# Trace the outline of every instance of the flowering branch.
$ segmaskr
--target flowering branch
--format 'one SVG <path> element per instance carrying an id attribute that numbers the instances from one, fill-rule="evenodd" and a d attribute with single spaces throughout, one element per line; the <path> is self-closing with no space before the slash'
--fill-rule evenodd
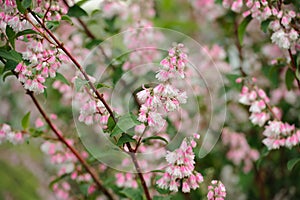
<path id="1" fill-rule="evenodd" d="M 72 55 L 56 37 L 50 30 L 45 27 L 45 26 L 36 15 L 34 12 L 29 9 L 28 10 L 34 18 L 47 33 L 55 42 L 57 45 L 57 47 L 61 49 L 71 60 L 83 75 L 85 79 L 88 83 L 94 93 L 95 93 L 97 97 L 103 104 L 109 113 L 115 123 L 117 122 L 112 110 L 107 103 L 103 97 L 95 87 L 91 81 L 89 77 L 83 68 L 79 63 Z M 128 147 L 132 160 L 134 163 L 136 170 L 141 181 L 142 186 L 144 190 L 147 200 L 151 200 L 150 194 L 145 182 L 144 178 L 135 155 L 134 150 L 131 146 L 130 143 L 126 143 L 127 148 Z"/>
<path id="2" fill-rule="evenodd" d="M 83 166 L 91 176 L 92 178 L 95 182 L 100 190 L 111 200 L 113 200 L 114 199 L 112 194 L 104 187 L 102 181 L 99 179 L 97 174 L 92 167 L 90 167 L 88 163 L 82 158 L 79 152 L 72 146 L 68 143 L 61 133 L 61 131 L 57 129 L 57 128 L 52 122 L 37 100 L 32 91 L 27 90 L 26 92 L 31 98 L 37 108 L 51 129 L 62 143 L 66 145 L 66 146 L 76 157 Z"/>
<path id="3" fill-rule="evenodd" d="M 53 39 L 57 45 L 57 47 L 61 49 L 71 60 L 79 70 L 82 74 L 95 94 L 96 94 L 97 98 L 102 102 L 112 118 L 113 118 L 115 122 L 116 120 L 112 110 L 104 99 L 102 94 L 100 94 L 91 81 L 88 75 L 83 68 L 79 63 L 72 55 L 64 46 L 62 42 L 60 42 L 52 32 L 48 29 L 47 28 L 36 15 L 34 12 L 29 9 L 28 10 L 33 17 L 47 33 Z M 31 19 L 26 18 L 29 20 Z"/>

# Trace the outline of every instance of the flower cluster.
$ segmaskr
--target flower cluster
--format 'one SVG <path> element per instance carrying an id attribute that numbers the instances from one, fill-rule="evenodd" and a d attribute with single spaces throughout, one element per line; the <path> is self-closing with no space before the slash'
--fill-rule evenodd
<path id="1" fill-rule="evenodd" d="M 268 104 L 270 100 L 266 94 L 266 93 L 255 85 L 250 88 L 246 86 L 243 86 L 240 96 L 239 102 L 245 105 L 250 105 L 249 111 L 252 113 L 250 117 L 251 122 L 256 125 L 263 126 L 268 121 L 268 126 L 265 126 L 265 130 L 262 134 L 267 137 L 262 142 L 267 146 L 269 150 L 273 149 L 277 149 L 281 147 L 286 147 L 290 148 L 299 144 L 300 142 L 300 131 L 296 130 L 295 126 L 287 123 L 283 123 L 281 120 L 281 114 L 280 110 L 276 107 L 272 107 Z M 238 79 L 237 82 L 241 82 L 241 79 Z M 270 120 L 273 115 L 274 120 Z"/>
<path id="2" fill-rule="evenodd" d="M 124 63 L 123 68 L 125 70 L 131 69 L 137 66 L 144 64 L 152 63 L 155 59 L 159 58 L 159 52 L 157 49 L 157 42 L 161 40 L 162 35 L 158 31 L 154 29 L 152 23 L 146 20 L 142 20 L 136 23 L 133 27 L 129 27 L 124 36 L 124 43 L 130 52 L 128 61 Z M 133 71 L 141 72 L 148 70 L 144 68 L 138 68 Z"/>
<path id="3" fill-rule="evenodd" d="M 250 106 L 249 110 L 251 113 L 250 119 L 252 123 L 256 125 L 263 126 L 270 118 L 270 114 L 268 109 L 266 105 L 270 101 L 263 90 L 256 87 L 253 89 L 246 87 L 248 86 L 243 86 L 241 92 L 239 101 L 241 104 L 248 105 Z M 278 113 L 278 108 L 274 107 L 276 108 L 273 108 L 273 111 Z"/>
<path id="4" fill-rule="evenodd" d="M 43 0 L 45 1 L 38 0 L 36 3 L 34 11 L 37 13 L 43 13 L 43 19 L 46 21 L 57 21 L 61 20 L 62 16 L 67 14 L 68 10 L 66 6 L 63 3 L 58 0 L 50 1 L 52 0 Z"/>
<path id="5" fill-rule="evenodd" d="M 299 36 L 298 32 L 291 26 L 292 20 L 296 17 L 296 13 L 292 10 L 286 9 L 282 6 L 276 7 L 270 3 L 266 0 L 247 0 L 246 3 L 247 10 L 243 14 L 244 17 L 250 15 L 254 18 L 260 21 L 263 21 L 271 19 L 269 27 L 273 32 L 271 38 L 272 42 L 276 44 L 281 48 L 285 49 L 289 49 L 292 45 L 297 43 Z M 223 6 L 227 8 L 231 5 L 231 9 L 236 12 L 241 12 L 243 5 L 243 0 L 223 0 Z"/>
<path id="6" fill-rule="evenodd" d="M 79 109 L 80 109 L 80 113 L 78 119 L 79 121 L 84 123 L 87 125 L 91 125 L 95 123 L 96 122 L 100 122 L 100 124 L 105 126 L 107 123 L 109 116 L 109 114 L 104 105 L 99 99 L 98 100 L 91 89 L 90 91 L 87 89 L 81 92 L 77 92 L 77 93 L 74 98 L 74 106 Z M 90 77 L 91 80 L 94 84 L 94 78 Z M 74 79 L 76 83 L 76 81 L 78 77 Z"/>
<path id="7" fill-rule="evenodd" d="M 194 138 L 198 140 L 200 136 L 196 133 L 193 138 L 189 138 L 185 138 L 179 148 L 172 152 L 167 152 L 166 159 L 169 164 L 168 165 L 164 174 L 162 178 L 159 179 L 156 183 L 160 188 L 164 189 L 168 189 L 171 191 L 177 192 L 181 182 L 182 192 L 187 193 L 192 189 L 194 190 L 198 188 L 200 183 L 203 182 L 203 176 L 193 169 L 195 169 L 194 163 L 195 165 L 193 149 L 196 145 Z"/>
<path id="8" fill-rule="evenodd" d="M 296 17 L 296 13 L 295 12 L 291 10 L 288 12 L 277 11 L 276 9 L 272 9 L 273 15 L 277 17 L 277 19 L 271 22 L 269 27 L 273 32 L 272 36 L 271 37 L 272 42 L 276 44 L 281 48 L 288 49 L 294 44 L 296 44 L 298 39 L 299 39 L 299 35 L 297 31 L 293 28 L 292 28 L 290 22 L 291 24 L 292 19 Z"/>
<path id="9" fill-rule="evenodd" d="M 38 94 L 44 92 L 45 86 L 44 84 L 49 75 L 52 79 L 56 76 L 56 72 L 61 65 L 61 62 L 67 60 L 66 56 L 59 51 L 59 50 L 55 48 L 55 45 L 51 44 L 39 35 L 35 34 L 29 34 L 26 36 L 21 36 L 17 37 L 17 46 L 20 48 L 26 48 L 26 50 L 22 51 L 22 55 L 24 62 L 20 62 L 16 67 L 14 71 L 18 73 L 18 79 L 23 83 L 25 88 Z M 15 33 L 17 33 L 26 29 L 30 29 L 35 31 L 40 32 L 38 29 L 33 27 L 21 14 L 17 12 L 17 7 L 15 1 L 4 1 L 1 6 L 5 12 L 0 12 L 0 33 L 1 31 L 4 35 L 8 26 L 12 28 Z M 41 12 L 43 8 L 47 13 L 44 19 L 47 20 L 51 20 L 54 13 L 58 13 L 65 14 L 67 9 L 62 9 L 58 4 L 53 2 L 54 3 L 50 7 L 49 3 L 45 3 L 46 7 L 39 7 L 35 9 Z M 55 19 L 59 18 L 60 14 L 55 15 Z M 39 5 L 42 3 L 38 1 L 37 4 Z M 26 45 L 22 44 L 26 40 Z"/>
<path id="10" fill-rule="evenodd" d="M 16 66 L 15 70 L 18 74 L 18 79 L 23 83 L 25 88 L 36 93 L 36 94 L 43 93 L 46 86 L 44 84 L 48 77 L 54 78 L 56 76 L 56 72 L 61 65 L 62 61 L 66 61 L 67 57 L 58 50 L 54 46 L 50 45 L 41 38 L 35 35 L 27 38 L 29 40 L 27 44 L 26 49 L 22 54 L 23 59 L 29 61 L 29 64 L 22 62 Z"/>
<path id="11" fill-rule="evenodd" d="M 13 131 L 9 125 L 7 124 L 4 124 L 0 125 L 0 144 L 6 141 L 7 141 L 15 145 L 18 144 L 20 144 L 24 142 L 24 137 L 23 133 L 19 131 L 17 132 Z"/>
<path id="12" fill-rule="evenodd" d="M 64 174 L 73 172 L 75 168 L 75 164 L 74 164 L 77 160 L 77 159 L 70 151 L 66 151 L 66 150 L 61 143 L 55 142 L 45 141 L 40 147 L 42 152 L 50 156 L 51 157 L 50 162 L 51 160 L 51 164 L 59 166 L 59 170 L 58 174 L 59 176 Z M 67 141 L 71 144 L 74 142 L 71 140 Z"/>
<path id="13" fill-rule="evenodd" d="M 106 19 L 111 19 L 115 17 L 121 17 L 121 19 L 123 19 L 127 17 L 127 12 L 128 6 L 125 2 L 121 1 L 111 1 L 105 0 L 101 2 L 100 6 L 103 13 L 102 12 L 102 16 Z"/>
<path id="14" fill-rule="evenodd" d="M 124 173 L 126 174 L 121 173 L 117 173 L 115 176 L 116 180 L 116 184 L 118 187 L 122 187 L 137 188 L 138 186 L 138 184 L 135 178 L 135 175 L 131 173 Z"/>
<path id="15" fill-rule="evenodd" d="M 239 165 L 242 163 L 244 164 L 243 169 L 245 173 L 249 172 L 252 168 L 253 166 L 253 162 L 257 160 L 259 157 L 259 152 L 256 150 L 251 148 L 248 143 L 246 139 L 244 134 L 240 133 L 231 132 L 228 128 L 224 128 L 222 134 L 222 141 L 224 145 L 229 146 L 229 150 L 227 154 L 227 158 L 232 161 L 235 165 Z"/>
<path id="16" fill-rule="evenodd" d="M 284 122 L 273 120 L 275 121 L 269 121 L 267 127 L 266 125 L 265 130 L 263 133 L 264 137 L 265 135 L 266 137 L 263 141 L 263 143 L 267 146 L 269 150 L 274 149 L 279 149 L 280 147 L 284 147 L 291 148 L 294 146 L 298 145 L 300 142 L 300 130 L 296 130 L 295 126 L 287 123 L 282 123 Z"/>
<path id="17" fill-rule="evenodd" d="M 29 23 L 25 20 L 20 20 L 20 16 L 17 14 L 17 6 L 15 1 L 1 1 L 0 4 L 0 10 L 1 8 L 0 15 L 0 33 L 1 33 L 5 34 L 7 26 L 11 27 L 15 32 L 23 31 L 24 30 L 28 28 L 30 28 Z"/>
<path id="18" fill-rule="evenodd" d="M 180 104 L 183 104 L 187 102 L 187 97 L 186 92 L 182 92 L 170 83 L 170 79 L 178 77 L 183 78 L 185 77 L 184 73 L 184 69 L 187 63 L 187 55 L 181 51 L 184 45 L 180 44 L 175 47 L 169 50 L 169 54 L 167 58 L 163 59 L 161 62 L 161 68 L 158 72 L 156 76 L 157 79 L 162 82 L 162 83 L 153 88 L 145 88 L 141 91 L 137 93 L 137 97 L 142 104 L 140 108 L 138 120 L 142 122 L 147 122 L 149 126 L 150 126 L 158 130 L 164 126 L 165 121 L 162 117 L 163 111 L 160 110 L 162 107 L 165 112 L 170 112 L 179 109 Z"/>
<path id="19" fill-rule="evenodd" d="M 208 200 L 224 200 L 224 199 L 226 196 L 226 191 L 225 187 L 221 181 L 213 180 L 212 179 L 211 184 L 213 184 L 208 186 L 208 191 L 209 189 L 207 196 Z"/>
<path id="20" fill-rule="evenodd" d="M 192 0 L 191 3 L 196 12 L 195 11 L 195 16 L 196 14 L 198 20 L 203 22 L 204 19 L 207 19 L 209 22 L 214 20 L 224 14 L 224 9 L 220 6 L 216 4 L 214 0 Z"/>
<path id="21" fill-rule="evenodd" d="M 91 175 L 83 170 L 82 165 L 80 165 L 77 159 L 74 154 L 63 146 L 62 143 L 56 142 L 45 141 L 41 146 L 41 151 L 50 156 L 50 163 L 57 167 L 57 177 L 62 176 L 66 174 L 70 174 L 70 179 L 78 183 L 91 184 L 91 188 L 92 186 L 92 179 Z M 66 200 L 69 199 L 70 192 L 70 187 L 68 182 L 57 183 L 53 184 L 52 188 L 58 198 Z M 88 159 L 88 153 L 82 150 L 81 155 L 84 159 Z M 73 146 L 74 141 L 68 138 L 67 142 Z"/>

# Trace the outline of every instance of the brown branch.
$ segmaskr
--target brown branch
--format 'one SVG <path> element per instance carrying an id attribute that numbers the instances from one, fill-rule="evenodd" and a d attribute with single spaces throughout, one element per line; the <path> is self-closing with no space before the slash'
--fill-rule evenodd
<path id="1" fill-rule="evenodd" d="M 115 122 L 116 120 L 112 110 L 107 103 L 103 97 L 103 95 L 99 93 L 99 92 L 92 83 L 88 75 L 83 68 L 79 63 L 73 56 L 56 37 L 41 21 L 36 15 L 34 12 L 29 9 L 27 10 L 30 12 L 33 17 L 47 33 L 55 42 L 56 43 L 58 48 L 59 48 L 66 54 L 79 70 L 82 74 L 84 76 L 85 80 L 87 80 L 89 85 L 93 91 L 96 95 L 98 99 L 102 102 L 112 118 L 113 118 Z"/>
<path id="2" fill-rule="evenodd" d="M 69 150 L 75 155 L 78 160 L 83 166 L 90 175 L 95 182 L 99 189 L 111 200 L 113 200 L 114 199 L 112 194 L 104 187 L 102 181 L 99 179 L 97 174 L 92 167 L 90 167 L 88 163 L 82 158 L 79 152 L 72 146 L 66 140 L 61 133 L 61 131 L 57 129 L 57 128 L 52 122 L 43 109 L 32 92 L 28 90 L 26 92 L 31 98 L 37 108 L 51 129 L 62 143 L 64 143 Z"/>
<path id="3" fill-rule="evenodd" d="M 140 167 L 136 156 L 135 151 L 130 145 L 130 143 L 126 143 L 126 145 L 128 148 L 130 153 L 129 153 L 135 166 L 137 173 L 141 182 L 141 184 L 142 186 L 147 200 L 151 200 L 151 197 L 148 189 Z"/>
<path id="4" fill-rule="evenodd" d="M 78 17 L 76 17 L 76 19 L 78 22 L 82 27 L 87 36 L 92 39 L 92 40 L 97 39 L 95 35 L 91 32 L 86 24 Z M 104 58 L 108 60 L 109 58 L 102 47 L 103 46 L 99 46 L 99 48 L 104 57 Z M 67 1 L 65 0 L 63 0 L 64 3 L 69 9 L 70 7 Z"/>
<path id="5" fill-rule="evenodd" d="M 92 83 L 88 75 L 83 68 L 79 63 L 72 55 L 56 37 L 41 21 L 32 10 L 28 9 L 29 12 L 33 17 L 47 33 L 55 42 L 57 45 L 57 47 L 61 49 L 71 60 L 79 70 L 82 74 L 97 97 L 104 105 L 107 110 L 114 121 L 114 122 L 118 122 L 117 121 L 112 110 L 103 97 L 103 95 L 99 93 L 99 92 Z M 129 150 L 130 155 L 134 164 L 139 177 L 146 196 L 147 200 L 151 200 L 150 194 L 145 182 L 144 178 L 139 165 L 135 154 L 134 151 L 131 146 L 130 143 L 126 144 Z"/>
<path id="6" fill-rule="evenodd" d="M 294 76 L 295 74 L 295 79 L 296 79 L 299 90 L 300 90 L 300 82 L 297 77 L 296 75 L 298 68 L 297 70 L 297 65 L 295 60 L 292 54 L 291 49 L 289 49 L 288 52 L 291 60 L 290 64 L 292 69 L 295 73 Z"/>
<path id="7" fill-rule="evenodd" d="M 237 41 L 235 41 L 238 52 L 240 62 L 240 66 L 239 69 L 241 73 L 242 76 L 244 77 L 248 76 L 247 75 L 243 69 L 242 67 L 243 57 L 242 47 L 239 41 L 238 36 L 238 24 L 236 20 L 234 23 L 235 30 L 234 28 L 235 40 Z"/>

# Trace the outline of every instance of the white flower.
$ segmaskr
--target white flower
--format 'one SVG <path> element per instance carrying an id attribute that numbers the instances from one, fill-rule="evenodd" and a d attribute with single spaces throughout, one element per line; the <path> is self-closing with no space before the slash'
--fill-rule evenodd
<path id="1" fill-rule="evenodd" d="M 177 161 L 178 157 L 176 153 L 177 152 L 169 152 L 168 150 L 166 157 L 167 162 L 171 164 L 173 164 Z"/>
<path id="2" fill-rule="evenodd" d="M 280 48 L 289 49 L 290 45 L 290 42 L 287 36 L 286 37 L 286 33 L 281 29 L 277 31 L 272 34 L 271 39 L 273 43 L 277 44 Z"/>
<path id="3" fill-rule="evenodd" d="M 298 32 L 293 29 L 292 28 L 289 34 L 289 38 L 294 41 L 297 40 L 299 35 L 298 36 Z"/>
<path id="4" fill-rule="evenodd" d="M 150 96 L 150 93 L 148 89 L 145 89 L 137 93 L 137 98 L 142 102 L 140 103 L 144 103 L 149 96 Z"/>

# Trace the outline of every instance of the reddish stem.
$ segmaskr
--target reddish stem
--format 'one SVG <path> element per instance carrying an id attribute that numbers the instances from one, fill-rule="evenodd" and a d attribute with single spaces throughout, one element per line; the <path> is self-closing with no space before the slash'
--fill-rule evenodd
<path id="1" fill-rule="evenodd" d="M 51 129 L 62 143 L 65 144 L 68 149 L 75 155 L 78 160 L 83 166 L 86 170 L 91 176 L 100 190 L 111 200 L 113 200 L 114 199 L 112 194 L 104 187 L 102 182 L 98 177 L 97 173 L 94 170 L 84 159 L 76 149 L 68 143 L 61 133 L 61 131 L 57 129 L 39 103 L 33 93 L 33 92 L 27 90 L 27 94 L 30 96 L 38 110 L 45 120 Z"/>
<path id="2" fill-rule="evenodd" d="M 98 99 L 102 102 L 112 118 L 113 118 L 114 122 L 118 122 L 117 121 L 112 110 L 107 103 L 103 97 L 103 95 L 99 93 L 99 92 L 92 83 L 88 75 L 83 68 L 79 63 L 72 55 L 56 37 L 51 31 L 47 29 L 47 28 L 35 14 L 34 12 L 29 9 L 28 10 L 34 18 L 47 33 L 55 42 L 57 45 L 57 47 L 61 49 L 71 60 L 79 70 L 80 71 L 91 88 L 96 95 Z M 131 146 L 130 143 L 126 144 L 129 150 L 130 154 L 131 157 L 134 164 L 142 185 L 147 200 L 151 200 L 150 194 L 145 182 L 144 178 L 139 165 L 135 154 L 134 151 Z"/>

